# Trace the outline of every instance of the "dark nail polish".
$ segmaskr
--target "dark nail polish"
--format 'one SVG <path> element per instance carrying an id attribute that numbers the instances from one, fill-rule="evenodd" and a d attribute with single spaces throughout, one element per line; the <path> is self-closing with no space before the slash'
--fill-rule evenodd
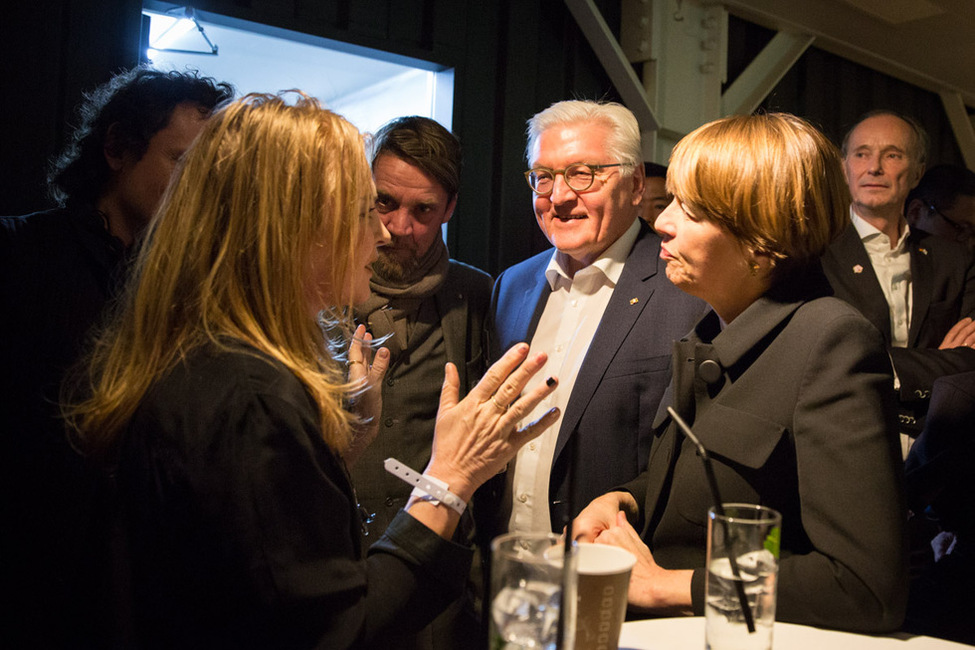
<path id="1" fill-rule="evenodd" d="M 554 377 L 550 377 L 546 380 L 546 384 L 549 388 L 550 387 L 554 386 L 557 382 L 557 381 Z"/>

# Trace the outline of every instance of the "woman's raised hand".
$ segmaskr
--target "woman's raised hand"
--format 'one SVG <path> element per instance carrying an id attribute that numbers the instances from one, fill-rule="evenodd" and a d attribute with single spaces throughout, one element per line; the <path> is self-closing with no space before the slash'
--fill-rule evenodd
<path id="1" fill-rule="evenodd" d="M 377 350 L 371 363 L 372 349 L 370 345 L 373 337 L 366 330 L 365 325 L 359 325 L 356 329 L 348 351 L 348 378 L 351 383 L 362 382 L 363 389 L 352 401 L 351 410 L 360 418 L 361 423 L 355 427 L 352 445 L 343 456 L 348 466 L 353 466 L 365 450 L 374 440 L 378 433 L 379 421 L 382 410 L 382 381 L 389 365 L 390 355 L 388 349 L 382 347 Z"/>
<path id="2" fill-rule="evenodd" d="M 557 381 L 552 377 L 523 394 L 528 381 L 545 365 L 548 356 L 540 354 L 529 357 L 529 345 L 519 342 L 489 369 L 481 380 L 464 399 L 459 401 L 459 375 L 453 364 L 448 363 L 442 390 L 431 459 L 425 472 L 448 483 L 452 491 L 467 502 L 479 486 L 503 469 L 525 442 L 539 435 L 558 419 L 558 408 L 552 408 L 534 422 L 518 428 L 518 424 L 532 409 L 555 389 Z"/>

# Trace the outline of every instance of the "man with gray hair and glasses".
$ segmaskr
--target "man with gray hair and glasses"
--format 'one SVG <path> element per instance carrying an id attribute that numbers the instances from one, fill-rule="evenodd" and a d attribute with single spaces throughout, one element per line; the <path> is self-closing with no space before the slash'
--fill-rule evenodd
<path id="1" fill-rule="evenodd" d="M 680 291 L 668 281 L 660 254 L 660 238 L 638 217 L 645 183 L 639 128 L 633 113 L 618 103 L 563 100 L 529 119 L 526 178 L 532 191 L 535 219 L 553 248 L 505 270 L 495 282 L 491 314 L 496 335 L 491 342 L 492 359 L 518 341 L 529 341 L 534 351 L 547 352 L 549 360 L 541 376 L 558 376 L 559 386 L 539 409 L 560 408 L 563 417 L 548 433 L 524 447 L 502 481 L 494 485 L 500 494 L 496 531 L 561 531 L 566 522 L 594 497 L 638 475 L 646 467 L 656 412 L 670 379 L 673 342 L 687 333 L 705 310 L 704 303 Z M 575 447 L 579 463 L 570 504 L 569 464 Z"/>

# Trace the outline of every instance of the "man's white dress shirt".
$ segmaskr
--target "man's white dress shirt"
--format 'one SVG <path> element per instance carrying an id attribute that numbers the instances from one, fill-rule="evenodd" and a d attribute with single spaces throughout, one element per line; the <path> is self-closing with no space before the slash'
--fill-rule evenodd
<path id="1" fill-rule="evenodd" d="M 536 376 L 543 382 L 551 375 L 559 379 L 557 389 L 535 408 L 521 424 L 530 423 L 556 405 L 563 415 L 580 368 L 639 232 L 639 221 L 635 219 L 630 228 L 596 260 L 570 277 L 565 271 L 566 256 L 556 250 L 545 272 L 551 291 L 530 344 L 532 353 L 547 352 L 549 361 Z M 512 510 L 509 522 L 509 532 L 550 531 L 549 484 L 556 443 L 562 422 L 560 418 L 539 437 L 529 442 L 518 452 L 512 473 Z"/>

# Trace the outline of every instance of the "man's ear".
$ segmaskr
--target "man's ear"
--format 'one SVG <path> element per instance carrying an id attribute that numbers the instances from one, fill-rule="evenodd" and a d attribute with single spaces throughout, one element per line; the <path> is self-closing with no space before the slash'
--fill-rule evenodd
<path id="1" fill-rule="evenodd" d="M 633 202 L 634 206 L 639 205 L 642 201 L 645 188 L 646 179 L 644 170 L 644 166 L 642 162 L 638 162 L 632 176 L 631 180 L 633 184 L 632 189 L 634 193 Z"/>
<path id="2" fill-rule="evenodd" d="M 915 198 L 910 201 L 909 202 L 905 211 L 905 217 L 909 225 L 915 226 L 928 208 L 920 199 Z"/>
<path id="3" fill-rule="evenodd" d="M 451 200 L 447 204 L 445 212 L 445 216 L 443 220 L 441 225 L 446 224 L 451 218 L 454 212 L 456 206 L 457 200 L 457 195 L 455 194 Z"/>
<path id="4" fill-rule="evenodd" d="M 119 145 L 117 131 L 118 123 L 113 123 L 107 130 L 103 146 L 103 154 L 110 169 L 117 172 L 121 169 L 124 162 L 124 155 Z"/>

